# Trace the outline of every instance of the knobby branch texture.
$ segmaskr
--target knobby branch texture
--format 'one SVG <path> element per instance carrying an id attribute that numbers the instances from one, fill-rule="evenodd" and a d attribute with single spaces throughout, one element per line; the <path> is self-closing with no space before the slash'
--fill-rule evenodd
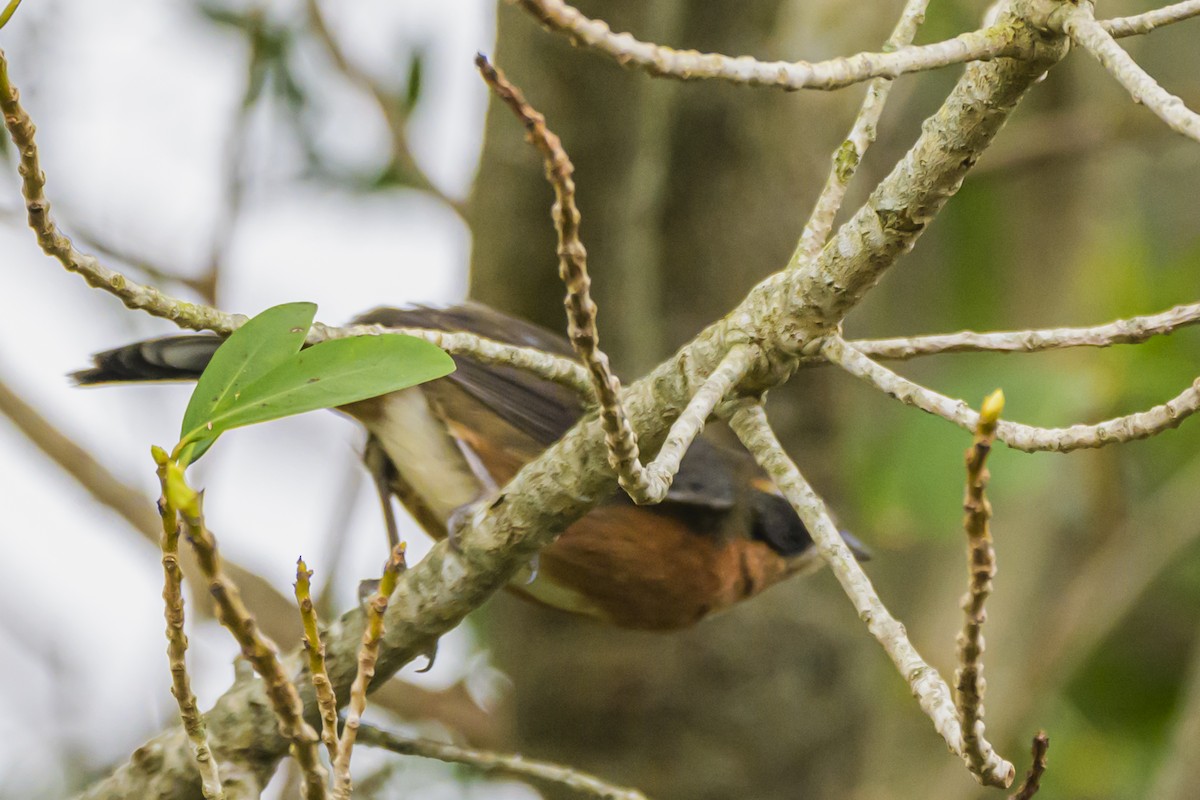
<path id="1" fill-rule="evenodd" d="M 1025 91 L 1066 52 L 1064 38 L 1026 21 L 1044 10 L 1036 0 L 1014 0 L 997 19 L 1026 56 L 971 64 L 939 111 L 928 122 L 911 150 L 817 258 L 802 267 L 767 278 L 728 316 L 708 328 L 674 357 L 622 392 L 621 401 L 645 452 L 655 452 L 693 395 L 736 345 L 752 345 L 762 351 L 742 383 L 742 392 L 760 392 L 787 379 L 810 344 L 829 334 L 903 252 L 908 251 L 995 136 Z M 587 419 L 525 468 L 487 505 L 476 509 L 460 532 L 458 551 L 441 542 L 424 560 L 403 575 L 389 605 L 376 671 L 376 684 L 415 657 L 432 649 L 438 638 L 503 585 L 562 530 L 614 490 L 615 483 L 600 422 Z M 207 716 L 210 739 L 220 754 L 236 754 L 241 770 L 264 785 L 288 747 L 265 700 L 263 682 L 244 678 L 221 697 Z M 182 730 L 169 730 L 150 742 L 111 776 L 92 787 L 86 797 L 187 797 L 199 788 Z M 336 696 L 347 697 L 365 621 L 361 609 L 345 614 L 326 634 L 327 668 Z M 312 689 L 302 671 L 303 653 L 292 653 L 283 667 L 299 681 L 309 720 L 320 721 Z"/>
<path id="2" fill-rule="evenodd" d="M 1169 14 L 1104 24 L 1093 21 L 1086 10 L 1059 14 L 1060 27 L 1050 25 L 1062 6 L 1049 0 L 1015 0 L 1002 8 L 993 27 L 938 44 L 827 62 L 766 65 L 754 61 L 671 51 L 618 35 L 558 2 L 522 2 L 548 25 L 593 48 L 656 73 L 795 88 L 824 88 L 972 59 L 1009 58 L 971 64 L 942 108 L 928 121 L 918 142 L 827 247 L 792 270 L 764 280 L 736 309 L 640 382 L 621 392 L 614 383 L 612 406 L 624 410 L 629 432 L 639 430 L 642 450 L 654 453 L 668 435 L 668 426 L 692 412 L 705 416 L 733 384 L 753 395 L 780 383 L 817 347 L 846 367 L 854 353 L 836 359 L 834 333 L 841 320 L 920 235 L 994 137 L 1023 93 L 1066 51 L 1059 29 L 1112 65 L 1113 73 L 1168 121 L 1190 128 L 1194 122 L 1123 65 L 1106 36 L 1146 30 L 1194 14 L 1193 4 L 1178 3 Z M 388 611 L 377 666 L 377 682 L 434 645 L 438 637 L 505 582 L 542 546 L 612 490 L 614 476 L 600 423 L 589 420 L 524 469 L 488 506 L 478 508 L 459 536 L 460 553 L 443 544 L 402 579 Z M 0 106 L 18 151 L 29 222 L 46 253 L 129 305 L 195 328 L 228 333 L 243 318 L 184 302 L 129 280 L 76 250 L 51 219 L 32 128 L 0 59 Z M 207 717 L 213 748 L 231 762 L 223 777 L 230 797 L 249 796 L 264 784 L 289 746 L 266 703 L 263 681 L 244 678 L 224 695 Z M 152 741 L 87 796 L 185 796 L 199 787 L 184 734 L 174 729 Z M 579 366 L 515 348 L 430 331 L 446 347 L 490 359 L 524 359 L 521 365 L 581 391 L 590 391 L 588 374 Z M 330 683 L 343 698 L 358 665 L 355 655 L 365 622 L 359 609 L 337 622 L 327 636 Z M 1146 435 L 1177 423 L 1200 404 L 1196 385 L 1174 401 L 1121 424 L 1131 435 Z M 946 398 L 931 398 L 875 370 L 869 359 L 863 369 L 881 389 L 892 385 L 961 424 L 975 421 Z M 1093 430 L 1059 440 L 1062 449 L 1112 440 L 1111 429 L 1092 425 Z M 1012 444 L 1034 435 L 1002 422 L 998 436 Z M 310 685 L 302 681 L 305 714 L 318 719 Z M 290 656 L 281 670 L 302 676 L 300 654 Z M 687 429 L 671 433 L 673 443 L 686 447 Z M 315 338 L 349 333 L 319 326 Z M 560 225 L 578 224 L 559 207 Z"/>

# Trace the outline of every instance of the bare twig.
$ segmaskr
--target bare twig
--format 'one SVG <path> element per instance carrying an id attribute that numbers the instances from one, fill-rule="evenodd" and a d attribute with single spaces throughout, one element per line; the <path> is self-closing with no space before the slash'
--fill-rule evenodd
<path id="1" fill-rule="evenodd" d="M 1044 731 L 1035 735 L 1032 745 L 1032 764 L 1018 791 L 1010 796 L 1009 800 L 1031 800 L 1037 793 L 1040 787 L 1040 781 L 1044 774 L 1047 766 L 1047 754 L 1049 746 L 1049 738 Z"/>
<path id="2" fill-rule="evenodd" d="M 1200 15 L 1200 0 L 1187 0 L 1136 15 L 1100 21 L 1100 25 L 1115 38 L 1121 38 L 1129 36 L 1149 33 L 1159 27 L 1178 22 Z"/>
<path id="3" fill-rule="evenodd" d="M 964 626 L 957 639 L 959 667 L 955 676 L 956 702 L 963 730 L 964 746 L 969 770 L 981 779 L 992 754 L 991 747 L 984 738 L 983 699 L 986 684 L 982 677 L 984 644 L 982 630 L 986 617 L 985 603 L 991 592 L 995 569 L 995 557 L 989 525 L 992 507 L 984 495 L 989 476 L 985 463 L 995 437 L 996 425 L 1004 404 L 1003 393 L 997 390 L 983 402 L 972 446 L 966 452 L 967 481 L 964 502 L 964 526 L 968 539 L 969 588 L 962 600 Z"/>
<path id="4" fill-rule="evenodd" d="M 1093 4 L 1089 1 L 1061 4 L 1061 14 L 1056 21 L 1075 43 L 1093 55 L 1105 68 L 1131 95 L 1135 103 L 1144 104 L 1174 131 L 1200 142 L 1200 115 L 1187 108 L 1182 99 L 1166 91 L 1117 44 L 1111 34 L 1094 18 Z"/>
<path id="5" fill-rule="evenodd" d="M 1028 452 L 1040 451 L 1069 452 L 1078 449 L 1103 447 L 1110 444 L 1147 438 L 1176 427 L 1200 408 L 1200 377 L 1191 386 L 1164 404 L 1143 411 L 1091 425 L 1076 425 L 1066 428 L 1043 428 L 1005 421 L 998 423 L 997 438 L 1011 448 Z M 943 418 L 967 430 L 973 430 L 978 423 L 978 415 L 963 400 L 955 400 L 908 380 L 866 357 L 839 337 L 828 337 L 820 350 L 833 363 L 902 402 Z"/>
<path id="6" fill-rule="evenodd" d="M 405 568 L 405 545 L 402 541 L 394 547 L 385 568 L 377 590 L 367 603 L 367 619 L 358 656 L 358 670 L 352 685 L 345 723 L 333 764 L 334 774 L 334 800 L 348 800 L 352 788 L 350 764 L 353 749 L 361 722 L 361 716 L 366 706 L 367 687 L 374 675 L 380 645 L 384 632 L 384 615 L 400 574 Z"/>
<path id="7" fill-rule="evenodd" d="M 609 460 L 621 486 L 636 503 L 656 503 L 665 498 L 685 453 L 716 406 L 751 367 L 757 350 L 749 346 L 734 347 L 705 381 L 673 425 L 656 459 L 648 468 L 641 464 L 638 440 L 621 400 L 621 383 L 611 369 L 607 355 L 600 349 L 596 322 L 597 308 L 590 295 L 590 278 L 587 271 L 585 247 L 579 237 L 579 214 L 574 198 L 573 167 L 558 137 L 545 126 L 544 117 L 526 102 L 520 91 L 480 55 L 475 61 L 488 84 L 526 125 L 528 139 L 544 156 L 547 178 L 554 188 L 556 197 L 552 212 L 559 238 L 560 274 L 567 288 L 568 337 L 589 373 L 600 408 L 600 416 L 609 450 Z"/>
<path id="8" fill-rule="evenodd" d="M 297 562 L 295 589 L 295 594 L 304 627 L 304 648 L 308 655 L 310 674 L 322 723 L 321 738 L 329 754 L 331 761 L 335 759 L 338 747 L 337 704 L 325 664 L 325 647 L 320 638 L 317 616 L 311 596 L 310 580 L 312 575 L 301 557 Z"/>
<path id="9" fill-rule="evenodd" d="M 244 317 L 224 313 L 211 307 L 194 304 L 172 297 L 155 288 L 138 283 L 104 266 L 92 256 L 80 252 L 58 228 L 50 214 L 50 205 L 44 193 L 45 176 L 40 167 L 38 152 L 34 139 L 35 126 L 19 101 L 19 94 L 9 81 L 6 56 L 0 51 L 0 108 L 4 115 L 4 121 L 19 154 L 19 166 L 29 225 L 33 230 L 44 253 L 57 260 L 69 271 L 79 274 L 91 285 L 115 295 L 128 307 L 173 320 L 182 327 L 228 333 L 245 321 Z"/>
<path id="10" fill-rule="evenodd" d="M 836 150 L 833 157 L 833 167 L 815 204 L 810 217 L 803 230 L 796 250 L 788 263 L 793 269 L 803 262 L 815 258 L 827 240 L 849 184 L 867 150 L 876 139 L 876 128 L 892 88 L 892 79 L 880 77 L 872 80 L 852 127 L 844 142 Z M 885 44 L 884 50 L 892 52 L 911 43 L 924 16 L 929 0 L 908 0 L 897 24 Z"/>
<path id="11" fill-rule="evenodd" d="M 463 747 L 426 739 L 404 737 L 371 725 L 363 724 L 360 730 L 361 744 L 387 750 L 397 754 L 431 758 L 446 762 L 465 764 L 487 772 L 496 772 L 540 780 L 563 786 L 585 796 L 605 800 L 646 800 L 645 795 L 637 790 L 613 785 L 593 776 L 558 764 L 528 759 L 518 754 L 505 754 Z"/>
<path id="12" fill-rule="evenodd" d="M 788 90 L 811 89 L 831 90 L 881 77 L 890 78 L 965 62 L 1026 55 L 1009 28 L 1001 26 L 965 33 L 954 38 L 933 44 L 902 48 L 893 52 L 865 52 L 819 62 L 763 62 L 748 56 L 733 57 L 722 54 L 675 50 L 658 44 L 640 41 L 626 33 L 614 34 L 604 21 L 589 18 L 560 0 L 518 0 L 519 4 L 548 29 L 566 35 L 573 43 L 610 56 L 623 66 L 642 69 L 653 75 L 687 80 L 715 79 L 743 85 L 774 87 Z"/>
<path id="13" fill-rule="evenodd" d="M 933 354 L 962 352 L 1036 352 L 1074 347 L 1105 347 L 1117 344 L 1137 344 L 1159 335 L 1167 335 L 1179 328 L 1200 324 L 1200 303 L 1180 304 L 1157 314 L 1133 317 L 1091 327 L 1061 328 L 979 333 L 971 331 L 943 334 L 868 340 L 852 340 L 847 343 L 864 355 L 875 359 L 904 360 Z"/>
<path id="14" fill-rule="evenodd" d="M 89 452 L 67 436 L 20 397 L 0 377 L 0 410 L 29 441 L 58 466 L 97 501 L 120 516 L 145 540 L 157 544 L 161 538 L 161 526 L 150 509 L 150 499 L 139 490 L 121 481 Z M 294 606 L 266 580 L 237 563 L 225 561 L 225 570 L 257 608 L 266 609 L 262 626 L 273 639 L 290 642 L 297 638 Z M 198 592 L 207 585 L 192 555 L 181 553 L 179 562 L 187 582 Z M 212 609 L 203 605 L 195 610 L 206 617 L 212 617 Z"/>
<path id="15" fill-rule="evenodd" d="M 753 289 L 739 305 L 627 391 L 626 408 L 649 441 L 662 441 L 669 420 L 681 413 L 694 391 L 729 352 L 730 343 L 765 335 L 764 350 L 785 355 L 782 367 L 792 366 L 787 356 L 826 335 L 921 235 L 1003 124 L 1028 88 L 1066 52 L 1063 41 L 1038 33 L 1015 16 L 1031 8 L 1031 0 L 1015 0 L 1005 20 L 1033 57 L 969 65 L 939 111 L 926 122 L 918 141 L 837 236 L 837 246 L 825 248 L 810 268 L 776 274 Z M 388 631 L 377 669 L 388 675 L 422 651 L 507 582 L 541 548 L 603 498 L 612 486 L 612 472 L 604 467 L 606 447 L 598 420 L 585 419 L 520 471 L 503 489 L 503 502 L 481 505 L 462 526 L 459 550 L 442 541 L 401 580 L 388 611 Z M 263 681 L 239 682 L 220 698 L 207 718 L 214 746 L 255 736 L 256 750 L 244 753 L 243 765 L 265 779 L 288 748 L 266 703 Z M 127 761 L 89 791 L 91 798 L 122 789 L 135 796 L 186 790 L 190 776 L 179 769 L 179 755 L 186 750 L 182 732 L 170 729 L 145 745 L 164 755 L 152 768 L 144 757 Z M 364 622 L 361 610 L 354 609 L 326 631 L 330 675 L 338 694 L 349 687 Z M 750 375 L 754 387 L 766 390 L 784 380 L 790 369 L 766 370 Z"/>
<path id="16" fill-rule="evenodd" d="M 242 655 L 264 681 L 266 693 L 279 724 L 281 734 L 291 742 L 291 751 L 301 769 L 307 800 L 322 800 L 326 795 L 326 771 L 317 754 L 318 735 L 305 720 L 303 703 L 297 690 L 280 663 L 275 646 L 260 634 L 253 617 L 242 601 L 237 588 L 224 572 L 216 541 L 204 522 L 201 493 L 195 492 L 186 484 L 182 469 L 173 461 L 165 460 L 164 494 L 178 510 L 186 528 L 188 539 L 196 552 L 218 610 L 218 618 L 239 644 Z"/>
<path id="17" fill-rule="evenodd" d="M 316 324 L 309 338 L 310 343 L 326 339 L 395 333 L 418 337 L 432 343 L 453 355 L 461 355 L 484 364 L 510 366 L 563 386 L 589 399 L 593 394 L 588 372 L 575 361 L 534 348 L 512 345 L 466 332 L 454 332 L 417 328 L 391 328 L 379 325 L 355 325 L 336 327 Z"/>
<path id="18" fill-rule="evenodd" d="M 184 601 L 182 593 L 182 573 L 178 561 L 179 520 L 177 511 L 168 498 L 167 483 L 168 454 L 160 448 L 154 448 L 153 454 L 157 464 L 162 493 L 159 504 L 162 526 L 161 548 L 164 579 L 163 597 L 168 645 L 167 649 L 172 680 L 172 695 L 176 698 L 181 718 L 201 780 L 201 793 L 211 800 L 223 800 L 224 793 L 222 789 L 219 768 L 208 741 L 205 721 L 198 708 L 196 698 L 190 687 L 190 680 L 186 665 L 187 637 L 184 631 Z"/>
<path id="19" fill-rule="evenodd" d="M 729 423 L 742 442 L 766 471 L 803 521 L 818 549 L 870 631 L 891 659 L 921 707 L 952 752 L 970 764 L 960 720 L 948 686 L 935 669 L 924 660 L 909 641 L 903 625 L 891 615 L 841 536 L 824 504 L 783 449 L 758 403 L 742 403 L 732 414 Z M 989 757 L 976 774 L 987 785 L 1009 786 L 1016 770 L 989 747 L 982 749 Z"/>

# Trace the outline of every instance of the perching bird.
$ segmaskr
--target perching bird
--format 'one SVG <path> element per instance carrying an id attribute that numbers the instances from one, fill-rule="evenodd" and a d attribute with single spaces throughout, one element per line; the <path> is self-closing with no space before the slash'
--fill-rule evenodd
<path id="1" fill-rule="evenodd" d="M 663 630 L 679 628 L 757 594 L 790 575 L 817 567 L 820 561 L 807 529 L 745 450 L 726 448 L 705 433 L 690 447 L 664 503 L 637 507 L 619 492 L 575 523 L 540 553 L 538 568 L 530 581 L 509 584 L 512 591 L 553 607 L 595 618 L 626 628 Z M 365 426 L 369 434 L 366 461 L 380 485 L 389 514 L 388 493 L 394 494 L 433 538 L 444 538 L 455 512 L 488 496 L 575 424 L 585 409 L 583 401 L 569 389 L 510 367 L 487 365 L 456 355 L 457 370 L 445 378 L 340 408 Z M 184 335 L 145 341 L 95 355 L 94 367 L 74 374 L 79 384 L 196 379 L 222 340 L 214 335 Z M 461 331 L 574 358 L 564 337 L 474 302 L 445 308 L 378 308 L 357 319 L 356 323 Z M 861 558 L 862 549 L 844 533 Z"/>

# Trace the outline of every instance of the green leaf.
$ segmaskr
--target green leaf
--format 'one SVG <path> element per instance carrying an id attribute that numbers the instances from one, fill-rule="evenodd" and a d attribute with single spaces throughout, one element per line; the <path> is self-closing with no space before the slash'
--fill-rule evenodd
<path id="1" fill-rule="evenodd" d="M 203 428 L 224 409 L 235 403 L 242 390 L 295 355 L 301 348 L 316 312 L 316 304 L 300 302 L 281 305 L 267 309 L 250 320 L 228 337 L 216 351 L 197 384 L 184 415 L 181 430 L 181 441 Z M 206 444 L 195 457 L 208 448 Z"/>
<path id="2" fill-rule="evenodd" d="M 454 368 L 453 360 L 439 348 L 421 339 L 400 335 L 380 335 L 326 341 L 301 351 L 242 389 L 232 403 L 223 405 L 215 414 L 184 437 L 183 444 L 193 439 L 201 453 L 220 434 L 231 429 L 324 408 L 334 407 L 403 389 L 450 374 Z"/>

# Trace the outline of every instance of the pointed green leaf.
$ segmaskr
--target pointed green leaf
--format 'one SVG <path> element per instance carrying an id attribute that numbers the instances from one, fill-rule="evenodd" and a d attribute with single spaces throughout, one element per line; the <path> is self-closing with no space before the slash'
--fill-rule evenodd
<path id="1" fill-rule="evenodd" d="M 225 408 L 235 403 L 239 392 L 296 354 L 302 346 L 316 312 L 316 306 L 311 303 L 300 302 L 281 305 L 267 309 L 250 320 L 228 337 L 217 350 L 199 380 L 184 415 L 181 431 L 181 440 L 189 438 L 199 439 L 198 429 L 206 428 L 209 422 Z M 209 446 L 202 444 L 194 454 L 195 459 Z"/>
<path id="2" fill-rule="evenodd" d="M 304 350 L 242 389 L 233 403 L 222 407 L 209 421 L 187 437 L 197 442 L 200 453 L 220 434 L 230 429 L 324 408 L 334 407 L 403 389 L 449 374 L 455 368 L 452 359 L 437 347 L 421 339 L 399 335 L 357 337 L 323 342 Z"/>

